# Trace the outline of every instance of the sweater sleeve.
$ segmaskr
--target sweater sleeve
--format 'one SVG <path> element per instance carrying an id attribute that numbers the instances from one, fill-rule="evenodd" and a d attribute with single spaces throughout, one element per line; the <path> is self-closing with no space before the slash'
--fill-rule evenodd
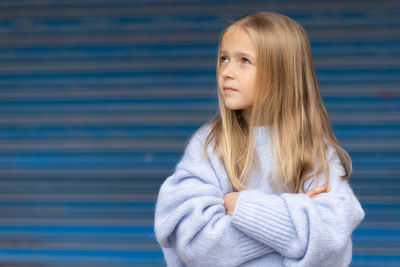
<path id="1" fill-rule="evenodd" d="M 330 175 L 330 192 L 321 194 L 312 199 L 305 194 L 295 194 L 285 193 L 281 195 L 270 195 L 257 190 L 245 190 L 240 193 L 232 217 L 232 224 L 246 234 L 274 249 L 282 255 L 286 264 L 292 266 L 320 266 L 323 261 L 323 266 L 346 266 L 351 260 L 351 234 L 364 217 L 364 212 L 348 183 L 339 177 L 345 173 L 335 152 L 329 157 Z"/>
<path id="2" fill-rule="evenodd" d="M 188 266 L 236 266 L 253 259 L 274 252 L 268 246 L 243 233 L 231 224 L 232 217 L 225 214 L 224 201 L 224 194 L 221 188 L 221 183 L 214 169 L 207 160 L 203 159 L 203 148 L 200 141 L 199 135 L 195 135 L 188 144 L 184 156 L 177 166 L 174 174 L 167 178 L 160 188 L 155 213 L 155 233 L 157 240 L 162 247 L 174 249 L 181 260 Z"/>

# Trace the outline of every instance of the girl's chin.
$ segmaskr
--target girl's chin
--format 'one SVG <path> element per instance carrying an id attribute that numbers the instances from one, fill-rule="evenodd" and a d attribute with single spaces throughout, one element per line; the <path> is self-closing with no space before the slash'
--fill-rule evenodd
<path id="1" fill-rule="evenodd" d="M 228 101 L 230 100 L 226 101 L 225 102 L 225 107 L 228 108 L 228 109 L 233 111 L 234 110 L 240 110 L 244 108 L 239 104 L 232 101 Z"/>
<path id="2" fill-rule="evenodd" d="M 234 103 L 230 103 L 226 101 L 225 102 L 225 107 L 230 110 L 233 111 L 242 110 L 240 111 L 248 113 L 247 112 L 247 107 L 245 107 L 242 105 L 241 105 Z"/>
<path id="3" fill-rule="evenodd" d="M 226 108 L 232 111 L 236 111 L 243 110 L 242 108 L 238 107 L 234 107 L 226 105 L 225 106 Z"/>

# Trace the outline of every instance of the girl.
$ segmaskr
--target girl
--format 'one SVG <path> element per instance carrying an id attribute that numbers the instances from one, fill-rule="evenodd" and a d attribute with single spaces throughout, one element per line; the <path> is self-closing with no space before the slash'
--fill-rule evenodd
<path id="1" fill-rule="evenodd" d="M 303 28 L 290 18 L 276 13 L 263 12 L 238 19 L 224 29 L 220 38 L 217 67 L 219 114 L 195 133 L 188 144 L 182 159 L 177 165 L 175 173 L 166 179 L 160 189 L 155 212 L 155 235 L 161 246 L 168 266 L 348 266 L 351 261 L 352 251 L 351 233 L 365 216 L 347 181 L 351 172 L 351 158 L 339 145 L 332 131 L 326 110 L 321 99 L 311 57 L 310 46 Z"/>

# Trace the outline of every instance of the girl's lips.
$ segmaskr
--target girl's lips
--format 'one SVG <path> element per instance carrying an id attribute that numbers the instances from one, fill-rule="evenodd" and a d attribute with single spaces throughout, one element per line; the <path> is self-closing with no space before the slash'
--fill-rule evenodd
<path id="1" fill-rule="evenodd" d="M 228 92 L 232 92 L 237 91 L 236 89 L 227 87 L 224 87 L 224 91 Z"/>

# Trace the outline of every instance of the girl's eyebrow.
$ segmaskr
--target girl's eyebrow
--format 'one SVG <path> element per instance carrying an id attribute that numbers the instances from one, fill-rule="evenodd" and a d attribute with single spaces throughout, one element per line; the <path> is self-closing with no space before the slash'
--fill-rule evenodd
<path id="1" fill-rule="evenodd" d="M 254 59 L 254 57 L 248 53 L 244 52 L 236 52 L 232 55 L 240 57 L 250 57 L 248 58 Z M 224 50 L 219 53 L 221 54 L 230 54 L 226 51 Z"/>

